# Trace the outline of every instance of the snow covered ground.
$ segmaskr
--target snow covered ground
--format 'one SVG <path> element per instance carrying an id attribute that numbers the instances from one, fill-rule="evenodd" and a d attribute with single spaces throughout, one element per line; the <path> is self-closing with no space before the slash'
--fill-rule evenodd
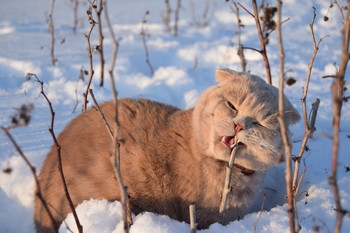
<path id="1" fill-rule="evenodd" d="M 109 14 L 116 34 L 121 43 L 116 68 L 117 87 L 121 97 L 144 97 L 186 108 L 193 106 L 202 91 L 215 83 L 214 72 L 216 68 L 227 67 L 240 70 L 239 58 L 236 54 L 237 38 L 237 26 L 230 2 L 220 1 L 209 1 L 208 25 L 200 28 L 193 19 L 193 8 L 199 21 L 206 5 L 200 0 L 184 1 L 180 12 L 179 35 L 175 37 L 165 30 L 161 17 L 165 8 L 163 1 L 147 0 L 109 1 Z M 10 131 L 32 163 L 39 169 L 52 143 L 48 130 L 50 122 L 50 114 L 47 104 L 39 93 L 40 86 L 35 81 L 25 81 L 26 72 L 35 73 L 45 84 L 45 89 L 56 111 L 55 132 L 59 133 L 69 121 L 77 114 L 82 103 L 82 93 L 86 84 L 80 81 L 78 85 L 79 101 L 78 110 L 72 113 L 76 101 L 75 92 L 80 69 L 89 67 L 85 35 L 89 29 L 86 12 L 87 4 L 80 1 L 79 12 L 80 24 L 77 35 L 72 33 L 73 15 L 73 3 L 69 0 L 56 1 L 53 19 L 56 39 L 55 54 L 58 61 L 56 66 L 50 65 L 50 37 L 45 16 L 50 10 L 51 0 L 14 0 L 1 2 L 0 13 L 0 126 L 10 125 L 10 118 L 22 104 L 34 103 L 35 107 L 31 123 L 26 127 Z M 334 63 L 339 64 L 341 51 L 341 17 L 336 7 L 329 9 L 330 1 L 309 1 L 285 0 L 283 6 L 283 18 L 291 17 L 289 21 L 283 24 L 283 36 L 288 74 L 297 80 L 296 84 L 286 87 L 285 93 L 301 113 L 301 99 L 307 68 L 313 49 L 308 25 L 312 18 L 312 6 L 316 7 L 315 35 L 317 40 L 329 34 L 322 42 L 314 65 L 308 99 L 308 110 L 317 97 L 321 100 L 316 125 L 317 131 L 308 144 L 309 150 L 304 153 L 306 172 L 299 192 L 297 205 L 302 232 L 332 232 L 335 222 L 334 199 L 328 180 L 331 170 L 332 132 L 332 105 L 330 89 L 332 80 L 320 77 L 335 74 Z M 34 232 L 32 220 L 34 181 L 29 170 L 4 134 L 0 132 L 0 167 L 2 171 L 11 169 L 10 173 L 0 172 L 0 233 Z M 284 179 L 284 163 L 268 171 L 263 191 L 266 195 L 265 208 L 257 225 L 257 232 L 289 232 Z M 91 200 L 79 205 L 77 209 L 86 232 L 121 232 L 120 202 L 111 203 L 101 200 Z M 338 178 L 343 208 L 350 209 L 350 159 L 350 103 L 344 103 L 342 113 Z M 136 215 L 130 232 L 189 232 L 189 225 L 150 213 Z M 253 232 L 262 204 L 262 196 L 255 203 L 250 214 L 246 215 L 242 220 L 233 222 L 226 226 L 214 224 L 208 229 L 199 232 Z M 248 47 L 260 48 L 253 19 L 241 9 L 242 29 L 242 43 Z M 107 78 L 104 87 L 99 87 L 99 55 L 94 53 L 95 75 L 92 86 L 97 99 L 101 102 L 111 98 L 110 86 Z M 156 71 L 152 77 L 146 63 L 140 35 L 141 21 L 146 10 L 150 10 L 145 27 L 150 36 L 147 40 L 150 61 Z M 246 49 L 247 69 L 258 76 L 265 77 L 265 69 L 260 54 Z M 276 35 L 272 32 L 268 49 L 274 85 L 278 85 L 278 55 Z M 293 155 L 298 153 L 303 135 L 304 125 L 300 123 L 292 127 L 293 139 Z M 112 49 L 112 41 L 105 26 L 105 60 L 109 65 Z M 342 232 L 350 232 L 350 215 L 344 217 Z M 97 27 L 93 33 L 92 44 L 97 45 Z M 247 8 L 251 9 L 251 1 L 241 1 Z M 67 224 L 73 225 L 72 215 L 67 217 Z M 325 14 L 330 18 L 326 23 L 322 18 Z M 171 7 L 175 9 L 175 0 L 170 0 Z M 67 232 L 63 224 L 60 232 Z M 344 5 L 347 1 L 338 1 Z"/>

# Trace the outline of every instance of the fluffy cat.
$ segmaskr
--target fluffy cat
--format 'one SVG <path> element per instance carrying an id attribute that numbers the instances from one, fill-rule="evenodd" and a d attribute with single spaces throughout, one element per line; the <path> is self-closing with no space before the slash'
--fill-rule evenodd
<path id="1" fill-rule="evenodd" d="M 208 89 L 201 95 L 197 104 L 193 109 L 181 110 L 175 107 L 143 99 L 120 99 L 119 104 L 119 118 L 121 126 L 119 136 L 121 147 L 121 172 L 130 197 L 131 211 L 136 214 L 146 211 L 167 215 L 176 220 L 189 222 L 188 205 L 195 202 L 198 228 L 206 228 L 215 222 L 227 223 L 240 218 L 245 212 L 259 191 L 267 168 L 277 163 L 283 151 L 283 144 L 277 119 L 278 105 L 278 90 L 256 76 L 226 69 L 216 71 L 216 78 L 219 84 Z M 58 140 L 62 148 L 62 156 L 64 172 L 72 200 L 75 206 L 86 200 L 95 199 L 120 200 L 120 194 L 112 166 L 113 143 L 99 112 L 92 108 L 74 119 L 59 136 Z M 56 226 L 52 225 L 47 213 L 37 197 L 35 199 L 35 224 L 37 232 L 54 232 L 60 225 L 70 211 L 57 167 L 56 147 L 53 147 L 46 158 L 39 176 L 43 196 L 47 202 L 56 222 Z M 227 164 L 230 156 L 231 146 L 238 138 L 240 142 L 232 175 L 232 191 L 229 195 L 227 212 L 224 220 L 220 219 L 219 208 Z M 286 124 L 289 125 L 299 120 L 300 115 L 285 97 L 284 107 Z M 101 107 L 109 123 L 113 125 L 114 107 L 113 102 L 106 102 Z"/>

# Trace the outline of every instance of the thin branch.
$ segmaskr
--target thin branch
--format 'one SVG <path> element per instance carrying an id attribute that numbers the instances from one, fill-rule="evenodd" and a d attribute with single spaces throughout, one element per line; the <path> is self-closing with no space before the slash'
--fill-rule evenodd
<path id="1" fill-rule="evenodd" d="M 173 34 L 175 35 L 173 36 L 177 36 L 178 34 L 178 25 L 179 17 L 181 6 L 181 0 L 177 0 L 177 5 L 174 13 L 175 15 L 174 30 Z"/>
<path id="2" fill-rule="evenodd" d="M 87 12 L 88 16 L 91 26 L 88 34 L 86 35 L 85 36 L 87 40 L 87 48 L 89 60 L 89 67 L 90 67 L 88 84 L 87 84 L 85 92 L 83 95 L 84 98 L 82 99 L 84 100 L 83 107 L 83 111 L 86 111 L 87 107 L 88 100 L 87 99 L 91 84 L 94 73 L 93 65 L 92 52 L 90 38 L 91 38 L 91 34 L 96 24 L 96 23 L 93 18 L 92 13 L 92 11 L 94 4 L 95 1 L 89 5 L 89 8 Z"/>
<path id="3" fill-rule="evenodd" d="M 227 204 L 228 195 L 231 191 L 232 193 L 231 181 L 232 171 L 234 164 L 235 157 L 236 155 L 237 147 L 240 142 L 237 139 L 237 141 L 232 147 L 232 149 L 229 162 L 227 167 L 226 168 L 226 173 L 225 182 L 222 193 L 221 201 L 219 209 L 219 213 L 222 221 L 224 220 L 224 217 Z"/>
<path id="4" fill-rule="evenodd" d="M 78 19 L 78 14 L 79 0 L 73 0 L 73 5 L 74 3 L 73 10 L 73 26 L 72 30 L 73 28 L 73 33 L 75 34 L 77 33 L 78 21 L 79 17 Z"/>
<path id="5" fill-rule="evenodd" d="M 267 58 L 266 42 L 266 38 L 263 34 L 259 17 L 259 12 L 258 12 L 256 0 L 252 0 L 253 10 L 254 8 L 254 14 L 250 12 L 247 8 L 245 8 L 242 4 L 238 3 L 239 6 L 241 7 L 249 14 L 253 17 L 255 21 L 261 47 L 260 53 L 262 55 L 265 66 L 267 78 L 267 83 L 271 85 L 272 85 L 271 71 L 268 56 Z"/>
<path id="6" fill-rule="evenodd" d="M 112 139 L 114 139 L 113 131 L 112 130 L 110 125 L 107 120 L 98 103 L 95 97 L 92 89 L 89 90 L 89 91 L 94 103 L 95 103 L 96 107 L 102 118 L 109 133 Z"/>
<path id="7" fill-rule="evenodd" d="M 195 204 L 190 204 L 189 206 L 190 222 L 190 232 L 192 233 L 196 233 L 197 228 L 196 219 L 196 215 Z"/>
<path id="8" fill-rule="evenodd" d="M 233 0 L 232 1 L 232 2 L 235 8 L 235 10 L 237 21 L 238 28 L 237 28 L 238 46 L 237 51 L 237 55 L 239 56 L 241 63 L 241 68 L 242 72 L 246 72 L 246 65 L 247 63 L 245 59 L 244 54 L 243 46 L 241 43 L 241 26 L 242 28 L 241 20 L 239 14 L 239 9 L 237 3 Z"/>
<path id="9" fill-rule="evenodd" d="M 104 66 L 105 62 L 104 57 L 104 52 L 103 47 L 104 49 L 103 42 L 104 37 L 103 35 L 101 18 L 101 14 L 103 10 L 103 0 L 99 0 L 98 8 L 96 13 L 97 15 L 97 21 L 99 36 L 99 45 L 97 50 L 99 51 L 100 55 L 100 77 L 100 86 L 103 86 L 104 80 Z"/>
<path id="10" fill-rule="evenodd" d="M 113 97 L 115 108 L 115 120 L 114 136 L 113 140 L 114 144 L 114 157 L 113 165 L 115 173 L 115 177 L 118 183 L 121 194 L 121 202 L 123 211 L 124 233 L 128 233 L 130 226 L 133 222 L 131 213 L 129 200 L 126 187 L 123 182 L 120 169 L 120 152 L 119 133 L 120 125 L 119 121 L 118 106 L 118 94 L 117 90 L 115 86 L 114 73 L 114 68 L 119 45 L 118 41 L 116 39 L 108 16 L 107 3 L 108 2 L 104 1 L 105 15 L 105 19 L 112 38 L 114 47 L 112 59 L 110 68 L 109 73 L 110 78 Z"/>
<path id="11" fill-rule="evenodd" d="M 41 91 L 39 92 L 43 95 L 49 106 L 51 114 L 51 121 L 49 131 L 54 142 L 56 148 L 58 164 L 58 168 L 65 194 L 67 200 L 70 208 L 73 214 L 78 231 L 81 233 L 83 232 L 83 228 L 81 224 L 80 223 L 78 216 L 75 210 L 75 207 L 70 196 L 70 195 L 65 178 L 65 174 L 64 176 L 62 161 L 61 146 L 58 141 L 54 132 L 55 113 L 53 109 L 52 104 L 48 97 L 47 96 L 44 91 L 44 83 L 34 74 L 27 74 L 34 77 L 35 77 L 37 81 L 41 86 Z"/>
<path id="12" fill-rule="evenodd" d="M 307 73 L 306 80 L 303 92 L 303 96 L 301 100 L 302 104 L 304 124 L 305 130 L 303 141 L 298 155 L 295 161 L 296 161 L 294 169 L 293 177 L 293 181 L 292 188 L 293 186 L 294 195 L 296 196 L 298 174 L 299 174 L 300 161 L 302 157 L 306 147 L 309 138 L 315 129 L 315 121 L 320 100 L 318 98 L 312 105 L 311 120 L 309 123 L 307 112 L 306 102 L 311 75 L 313 66 L 317 53 L 319 49 L 319 46 L 323 38 L 322 38 L 316 43 L 313 27 L 315 21 L 316 15 L 316 10 L 317 9 L 313 8 L 313 16 L 312 21 L 309 26 L 311 34 L 313 45 L 313 53 L 309 63 Z"/>
<path id="13" fill-rule="evenodd" d="M 286 166 L 285 173 L 286 184 L 288 203 L 288 211 L 290 232 L 295 233 L 295 219 L 294 198 L 292 190 L 292 168 L 291 144 L 288 137 L 287 132 L 287 128 L 285 123 L 284 114 L 284 105 L 283 107 L 284 99 L 284 57 L 284 53 L 282 35 L 281 24 L 282 4 L 281 0 L 277 0 L 277 29 L 276 27 L 277 34 L 279 51 L 280 61 L 280 65 L 279 88 L 279 94 L 278 103 L 279 107 L 278 120 L 280 125 L 282 138 L 283 140 L 285 155 Z"/>
<path id="14" fill-rule="evenodd" d="M 57 60 L 56 59 L 54 55 L 55 43 L 54 27 L 53 18 L 53 14 L 55 2 L 55 0 L 52 0 L 51 5 L 51 7 L 49 15 L 49 32 L 51 36 L 51 46 L 50 53 L 52 65 L 55 65 Z"/>
<path id="15" fill-rule="evenodd" d="M 255 223 L 254 224 L 254 233 L 256 233 L 256 231 L 257 225 L 262 215 L 263 211 L 266 198 L 266 194 L 264 192 L 262 196 L 263 198 L 260 212 L 259 213 L 258 217 Z"/>
<path id="16" fill-rule="evenodd" d="M 5 128 L 6 127 L 1 127 L 4 132 L 14 146 L 17 152 L 18 152 L 29 168 L 32 174 L 36 184 L 37 190 L 36 188 L 35 195 L 38 197 L 42 204 L 50 219 L 51 223 L 53 227 L 52 230 L 57 233 L 58 233 L 58 227 L 50 210 L 48 207 L 46 200 L 44 199 L 42 195 L 40 183 L 36 173 L 36 169 L 35 168 L 31 163 L 15 140 L 12 136 L 9 131 L 9 127 Z M 14 126 L 10 128 L 15 128 L 15 126 Z"/>
<path id="17" fill-rule="evenodd" d="M 140 33 L 144 49 L 146 58 L 146 62 L 150 70 L 150 71 L 152 77 L 154 73 L 154 69 L 151 63 L 150 63 L 148 47 L 147 48 L 146 37 L 147 37 L 150 35 L 146 33 L 145 29 L 145 25 L 147 22 L 146 18 L 147 16 L 150 12 L 148 11 L 146 11 L 144 15 L 143 19 L 141 23 L 141 31 Z"/>
<path id="18" fill-rule="evenodd" d="M 300 186 L 301 183 L 307 170 L 305 162 L 305 160 L 303 160 L 304 164 L 304 168 L 299 180 L 298 185 L 297 183 L 297 187 L 294 194 L 294 200 L 293 198 L 294 203 L 295 213 L 295 220 L 297 225 L 296 228 L 296 232 L 300 232 L 300 231 L 302 228 L 300 222 L 298 213 L 297 208 L 297 196 Z"/>
<path id="19" fill-rule="evenodd" d="M 347 212 L 347 211 L 343 209 L 340 196 L 339 189 L 337 182 L 338 159 L 339 151 L 339 128 L 340 124 L 342 103 L 343 99 L 344 83 L 345 76 L 348 60 L 349 62 L 349 52 L 350 30 L 350 14 L 349 9 L 348 11 L 343 26 L 343 35 L 342 54 L 339 69 L 336 75 L 336 78 L 333 84 L 333 116 L 333 140 L 332 163 L 332 170 L 331 175 L 329 178 L 329 182 L 333 190 L 334 197 L 336 206 L 335 208 L 336 212 L 336 222 L 334 230 L 335 233 L 340 233 L 342 225 L 343 218 Z M 348 10 L 350 7 L 350 2 L 348 2 Z"/>
<path id="20" fill-rule="evenodd" d="M 172 11 L 170 7 L 169 0 L 165 0 L 165 15 L 162 17 L 163 21 L 164 25 L 165 23 L 166 29 L 166 30 L 170 32 L 171 31 L 170 20 L 170 16 Z"/>

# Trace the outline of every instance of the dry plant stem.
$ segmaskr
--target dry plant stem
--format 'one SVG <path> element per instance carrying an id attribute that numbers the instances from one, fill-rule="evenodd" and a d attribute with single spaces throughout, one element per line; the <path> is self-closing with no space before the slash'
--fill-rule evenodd
<path id="1" fill-rule="evenodd" d="M 340 198 L 339 188 L 337 182 L 338 157 L 339 151 L 339 130 L 341 115 L 342 102 L 343 98 L 344 82 L 345 75 L 348 61 L 349 61 L 349 49 L 350 27 L 350 14 L 349 9 L 348 11 L 343 26 L 343 35 L 342 54 L 339 69 L 336 75 L 336 78 L 333 85 L 333 102 L 334 100 L 333 109 L 333 139 L 332 162 L 332 170 L 331 175 L 329 178 L 329 182 L 332 188 L 336 206 L 336 222 L 334 230 L 335 233 L 340 233 L 342 225 L 343 218 L 347 212 L 347 211 L 343 209 Z M 347 8 L 350 9 L 350 1 Z"/>
<path id="2" fill-rule="evenodd" d="M 175 16 L 174 29 L 174 33 L 173 31 L 174 36 L 177 36 L 178 34 L 178 25 L 179 17 L 181 6 L 181 0 L 177 0 L 177 6 L 175 10 Z"/>
<path id="3" fill-rule="evenodd" d="M 109 133 L 112 139 L 114 139 L 113 131 L 112 130 L 110 125 L 105 117 L 105 116 L 100 107 L 95 97 L 92 89 L 89 90 L 89 91 L 94 103 L 95 103 L 97 109 L 101 115 L 102 118 Z"/>
<path id="4" fill-rule="evenodd" d="M 228 195 L 232 190 L 231 185 L 231 181 L 232 171 L 234 164 L 235 157 L 239 141 L 237 141 L 233 146 L 231 153 L 230 158 L 228 165 L 226 169 L 226 173 L 225 182 L 222 194 L 222 197 L 220 205 L 219 212 L 222 221 L 224 218 L 224 214 L 226 207 Z"/>
<path id="5" fill-rule="evenodd" d="M 254 17 L 258 33 L 261 46 L 261 50 L 260 51 L 263 58 L 266 70 L 267 79 L 267 83 L 271 85 L 272 85 L 271 71 L 270 68 L 269 60 L 267 54 L 266 45 L 264 36 L 262 32 L 261 25 L 259 17 L 259 12 L 258 12 L 256 0 L 252 0 L 253 7 L 254 11 Z"/>
<path id="6" fill-rule="evenodd" d="M 132 223 L 132 217 L 126 188 L 123 182 L 120 170 L 120 150 L 119 135 L 119 131 L 120 125 L 118 117 L 118 94 L 117 90 L 115 86 L 114 73 L 114 67 L 119 46 L 119 44 L 115 37 L 108 15 L 107 1 L 104 2 L 105 14 L 105 19 L 112 38 L 114 47 L 113 52 L 111 64 L 109 72 L 113 97 L 113 99 L 115 106 L 115 127 L 113 136 L 114 148 L 114 160 L 113 165 L 115 173 L 116 178 L 118 183 L 121 195 L 121 201 L 123 212 L 124 233 L 128 233 L 130 226 Z"/>
<path id="7" fill-rule="evenodd" d="M 145 31 L 145 23 L 147 22 L 146 20 L 146 16 L 150 13 L 147 11 L 144 16 L 143 21 L 142 19 L 141 29 L 141 33 L 140 33 L 144 49 L 146 58 L 146 63 L 148 66 L 150 70 L 151 75 L 152 77 L 154 73 L 154 69 L 151 63 L 150 63 L 148 47 L 147 48 L 146 37 L 148 36 L 146 32 Z"/>
<path id="8" fill-rule="evenodd" d="M 90 21 L 91 25 L 91 26 L 88 34 L 86 35 L 85 36 L 87 40 L 87 46 L 89 61 L 89 78 L 88 83 L 86 87 L 85 93 L 83 95 L 84 98 L 82 99 L 84 100 L 83 105 L 83 111 L 86 111 L 87 107 L 87 99 L 90 87 L 94 73 L 93 64 L 92 51 L 90 39 L 91 35 L 96 23 L 93 19 Z"/>
<path id="9" fill-rule="evenodd" d="M 55 0 L 52 0 L 51 7 L 49 15 L 49 32 L 51 36 L 51 46 L 50 53 L 52 65 L 54 65 L 56 64 L 56 60 L 54 55 L 55 41 L 54 28 L 53 17 L 53 13 L 55 2 Z"/>
<path id="10" fill-rule="evenodd" d="M 233 3 L 235 7 L 235 11 L 236 15 L 238 28 L 237 28 L 238 46 L 237 55 L 239 56 L 241 63 L 241 68 L 242 72 L 246 72 L 246 65 L 247 63 L 244 56 L 243 45 L 241 43 L 241 21 L 239 15 L 239 9 L 235 1 L 232 0 L 232 4 Z"/>
<path id="11" fill-rule="evenodd" d="M 73 25 L 73 33 L 75 34 L 77 33 L 78 21 L 78 14 L 79 0 L 72 0 L 74 1 L 73 5 L 74 3 L 73 10 L 74 14 L 73 18 L 74 16 Z"/>
<path id="12" fill-rule="evenodd" d="M 190 232 L 192 233 L 196 233 L 197 224 L 196 223 L 196 215 L 195 204 L 190 204 L 189 206 L 190 222 Z"/>
<path id="13" fill-rule="evenodd" d="M 302 228 L 300 222 L 298 213 L 297 208 L 297 194 L 299 190 L 300 186 L 301 183 L 303 179 L 307 169 L 306 170 L 306 166 L 304 163 L 304 168 L 299 180 L 298 185 L 297 183 L 297 187 L 294 194 L 294 200 L 293 198 L 294 203 L 295 213 L 295 221 L 297 225 L 296 226 L 296 232 L 300 232 L 300 231 Z M 304 162 L 305 164 L 305 161 Z"/>
<path id="14" fill-rule="evenodd" d="M 261 209 L 259 213 L 258 217 L 255 223 L 254 224 L 254 233 L 256 233 L 256 231 L 257 225 L 262 215 L 265 202 L 266 198 L 266 194 L 264 192 L 263 197 L 263 199 Z"/>
<path id="15" fill-rule="evenodd" d="M 36 170 L 35 168 L 28 159 L 20 147 L 10 133 L 8 128 L 2 127 L 2 129 L 11 142 L 14 146 L 17 151 L 25 162 L 29 168 L 32 174 L 36 184 L 37 189 L 35 193 L 35 194 L 39 199 L 44 207 L 45 210 L 48 214 L 53 227 L 53 230 L 58 233 L 58 229 L 56 229 L 56 223 L 54 219 L 50 210 L 49 209 L 45 199 L 43 198 L 40 185 L 39 180 L 36 174 Z"/>
<path id="16" fill-rule="evenodd" d="M 166 9 L 165 12 L 165 16 L 163 17 L 163 21 L 166 27 L 166 30 L 170 32 L 171 31 L 170 22 L 171 9 L 170 7 L 169 0 L 165 0 L 165 5 Z"/>
<path id="17" fill-rule="evenodd" d="M 293 199 L 294 199 L 292 188 L 292 166 L 291 161 L 292 163 L 291 152 L 291 145 L 287 134 L 287 130 L 284 118 L 284 105 L 283 107 L 284 99 L 283 93 L 284 87 L 284 53 L 282 35 L 281 24 L 281 20 L 282 2 L 279 0 L 277 0 L 277 34 L 279 50 L 280 62 L 279 90 L 279 96 L 278 100 L 279 108 L 278 120 L 280 125 L 282 138 L 284 146 L 286 166 L 285 173 L 286 184 L 288 203 L 288 211 L 290 231 L 291 233 L 295 233 L 295 224 L 294 203 Z"/>
<path id="18" fill-rule="evenodd" d="M 98 8 L 96 13 L 97 15 L 97 21 L 99 36 L 99 44 L 98 49 L 100 56 L 100 78 L 100 86 L 103 86 L 104 80 L 104 63 L 105 65 L 104 56 L 104 52 L 103 47 L 104 49 L 103 43 L 104 35 L 103 37 L 102 25 L 101 16 L 103 9 L 103 0 L 99 0 Z"/>
<path id="19" fill-rule="evenodd" d="M 318 109 L 320 103 L 320 99 L 319 101 L 318 97 L 312 105 L 313 106 L 311 114 L 311 120 L 309 125 L 308 123 L 308 119 L 306 118 L 307 125 L 307 129 L 305 129 L 305 131 L 303 139 L 298 155 L 294 160 L 295 160 L 295 165 L 293 175 L 293 180 L 292 185 L 294 196 L 298 195 L 297 194 L 298 186 L 298 178 L 300 166 L 300 161 L 302 158 L 307 145 L 308 140 L 314 131 L 315 129 L 315 121 Z M 303 111 L 306 111 L 306 107 L 303 99 L 302 98 Z M 304 117 L 308 117 L 306 116 L 304 114 Z"/>
<path id="20" fill-rule="evenodd" d="M 313 16 L 311 24 L 309 25 L 313 44 L 313 52 L 312 56 L 308 65 L 307 75 L 305 85 L 303 91 L 303 96 L 301 100 L 302 103 L 303 115 L 305 130 L 304 136 L 300 150 L 298 156 L 296 157 L 296 161 L 294 169 L 293 177 L 293 181 L 292 186 L 295 197 L 297 194 L 296 189 L 297 191 L 297 181 L 299 172 L 300 162 L 304 152 L 309 138 L 315 129 L 315 121 L 320 100 L 316 99 L 312 106 L 313 106 L 311 114 L 311 120 L 309 123 L 308 120 L 306 102 L 311 75 L 313 66 L 317 53 L 319 49 L 319 45 L 322 40 L 322 38 L 316 43 L 313 27 L 316 16 L 316 9 L 314 8 Z"/>
<path id="21" fill-rule="evenodd" d="M 79 233 L 83 233 L 83 228 L 80 222 L 73 203 L 70 196 L 63 170 L 62 158 L 61 151 L 61 147 L 58 141 L 54 132 L 55 113 L 52 106 L 51 102 L 48 98 L 44 91 L 43 84 L 44 84 L 35 74 L 33 75 L 41 85 L 41 92 L 39 92 L 43 95 L 49 106 L 51 114 L 51 121 L 49 131 L 56 147 L 58 163 L 58 168 L 62 182 L 66 198 L 68 202 L 70 208 L 73 214 L 76 225 Z"/>

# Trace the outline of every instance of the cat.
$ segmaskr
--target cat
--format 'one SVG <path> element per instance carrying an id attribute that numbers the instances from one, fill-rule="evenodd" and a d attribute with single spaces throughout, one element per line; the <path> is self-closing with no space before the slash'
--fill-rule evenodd
<path id="1" fill-rule="evenodd" d="M 132 212 L 136 214 L 147 211 L 168 216 L 179 221 L 189 222 L 189 205 L 195 203 L 198 229 L 207 228 L 215 222 L 226 224 L 243 216 L 254 200 L 261 187 L 266 169 L 278 163 L 283 153 L 283 144 L 278 121 L 278 90 L 257 76 L 237 72 L 227 69 L 216 70 L 216 79 L 220 84 L 211 87 L 202 93 L 194 109 L 182 110 L 172 106 L 145 99 L 120 99 L 118 108 L 120 125 L 119 135 L 121 155 L 120 164 L 122 177 L 127 188 Z M 106 199 L 110 201 L 120 200 L 120 192 L 114 174 L 112 162 L 114 150 L 112 139 L 99 112 L 94 107 L 77 116 L 63 131 L 57 140 L 61 146 L 63 168 L 71 198 L 75 206 L 88 199 Z M 70 211 L 57 167 L 57 149 L 53 145 L 42 167 L 39 177 L 42 194 L 47 203 L 55 221 L 53 225 L 39 198 L 35 197 L 34 219 L 37 232 L 55 232 Z M 232 174 L 232 190 L 229 194 L 224 220 L 219 216 L 219 209 L 226 171 L 232 147 L 239 139 L 237 153 Z M 285 96 L 284 101 L 284 115 L 287 126 L 298 121 L 300 116 Z M 100 106 L 109 123 L 114 124 L 115 111 L 113 102 L 106 102 Z"/>

